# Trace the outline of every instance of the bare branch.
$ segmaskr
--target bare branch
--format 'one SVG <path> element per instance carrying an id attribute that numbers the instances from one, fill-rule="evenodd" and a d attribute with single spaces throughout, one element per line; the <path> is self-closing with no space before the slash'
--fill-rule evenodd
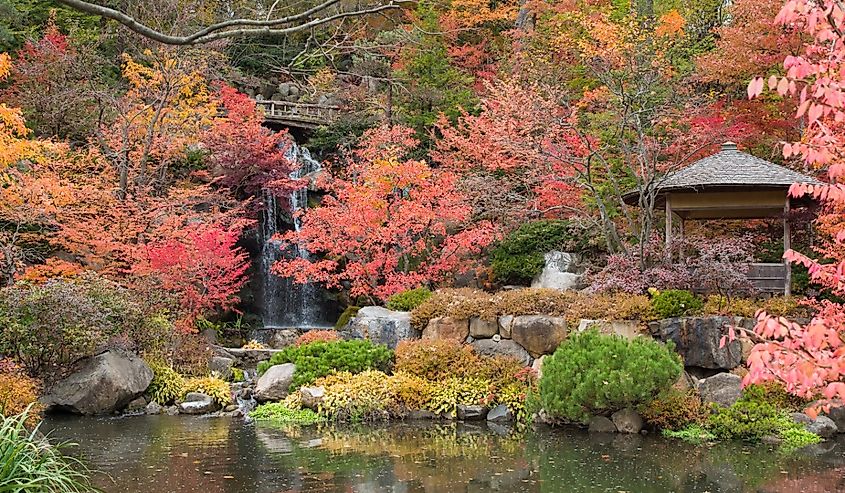
<path id="1" fill-rule="evenodd" d="M 156 30 L 138 21 L 133 17 L 118 10 L 82 0 L 57 0 L 57 2 L 76 10 L 116 21 L 133 31 L 152 40 L 168 45 L 195 45 L 232 37 L 259 35 L 285 35 L 307 30 L 350 17 L 359 17 L 395 9 L 414 3 L 417 0 L 389 0 L 385 3 L 368 8 L 342 12 L 322 17 L 316 17 L 321 13 L 325 14 L 329 8 L 339 3 L 340 0 L 328 0 L 302 12 L 279 18 L 262 20 L 254 19 L 233 19 L 213 24 L 186 36 L 174 36 Z"/>

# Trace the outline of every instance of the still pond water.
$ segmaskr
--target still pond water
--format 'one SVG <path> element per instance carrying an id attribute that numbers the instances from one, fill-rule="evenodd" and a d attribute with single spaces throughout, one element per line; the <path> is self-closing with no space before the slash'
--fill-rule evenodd
<path id="1" fill-rule="evenodd" d="M 785 456 L 764 445 L 722 444 L 710 447 L 696 447 L 654 436 L 597 436 L 574 430 L 542 429 L 521 435 L 484 425 L 434 423 L 398 423 L 386 425 L 288 429 L 248 425 L 233 419 L 153 416 L 109 419 L 79 418 L 51 418 L 44 425 L 54 439 L 78 442 L 74 451 L 101 472 L 96 481 L 108 493 L 156 493 L 421 492 L 612 492 L 648 493 L 665 492 L 713 493 L 734 492 L 779 492 L 800 493 L 845 492 L 845 439 L 832 440 L 806 452 Z"/>

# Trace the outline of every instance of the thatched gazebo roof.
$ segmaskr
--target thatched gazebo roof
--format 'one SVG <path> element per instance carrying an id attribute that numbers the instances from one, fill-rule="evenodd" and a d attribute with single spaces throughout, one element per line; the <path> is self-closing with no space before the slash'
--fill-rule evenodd
<path id="1" fill-rule="evenodd" d="M 734 142 L 725 142 L 718 153 L 699 160 L 687 167 L 669 175 L 657 186 L 656 207 L 665 208 L 665 232 L 667 245 L 671 244 L 673 233 L 673 223 L 677 225 L 677 235 L 684 236 L 684 222 L 692 220 L 782 218 L 784 251 L 789 250 L 791 241 L 788 214 L 791 208 L 800 201 L 788 196 L 788 190 L 794 183 L 817 184 L 821 183 L 813 178 L 738 150 Z M 751 276 L 761 290 L 790 292 L 791 269 L 785 262 L 776 264 L 752 264 Z M 640 194 L 637 190 L 623 195 L 623 200 L 630 205 L 639 205 Z M 674 216 L 680 220 L 676 224 L 673 220 Z"/>
<path id="2" fill-rule="evenodd" d="M 682 169 L 667 176 L 663 182 L 658 185 L 658 204 L 662 206 L 668 193 L 675 192 L 695 193 L 710 192 L 735 192 L 788 190 L 791 185 L 797 183 L 821 183 L 811 177 L 738 150 L 737 145 L 732 142 L 724 142 L 720 152 L 701 159 Z M 632 206 L 638 203 L 638 192 L 632 191 L 623 196 L 624 201 Z"/>

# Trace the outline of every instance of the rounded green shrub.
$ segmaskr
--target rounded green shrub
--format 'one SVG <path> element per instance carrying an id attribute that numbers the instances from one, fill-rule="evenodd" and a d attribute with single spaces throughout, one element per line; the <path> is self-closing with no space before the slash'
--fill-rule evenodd
<path id="1" fill-rule="evenodd" d="M 369 370 L 378 370 L 387 371 L 393 362 L 393 351 L 383 345 L 378 345 L 366 340 L 346 340 L 330 342 L 319 341 L 299 346 L 289 346 L 282 351 L 273 355 L 269 361 L 261 362 L 257 368 L 260 375 L 272 366 L 291 362 L 297 366 L 292 383 L 291 388 L 296 388 L 313 383 L 316 379 L 337 372 L 346 371 L 354 374 Z"/>
<path id="2" fill-rule="evenodd" d="M 570 222 L 561 220 L 541 220 L 527 223 L 522 225 L 496 244 L 490 252 L 491 269 L 496 280 L 501 283 L 508 284 L 527 284 L 542 271 L 545 263 L 544 254 L 550 251 L 563 248 L 573 241 L 573 237 L 570 232 Z"/>
<path id="3" fill-rule="evenodd" d="M 388 298 L 386 305 L 387 308 L 391 310 L 402 311 L 411 311 L 433 296 L 432 293 L 427 287 L 419 287 L 414 289 L 404 291 L 393 295 Z"/>
<path id="4" fill-rule="evenodd" d="M 659 318 L 669 318 L 696 314 L 701 312 L 704 305 L 703 301 L 691 292 L 684 290 L 664 290 L 654 295 L 652 299 L 652 307 Z"/>
<path id="5" fill-rule="evenodd" d="M 627 407 L 635 407 L 649 402 L 672 385 L 679 377 L 683 368 L 681 359 L 670 343 L 664 344 L 646 337 L 638 337 L 632 340 L 615 335 L 603 335 L 594 330 L 574 334 L 562 343 L 555 353 L 544 360 L 542 376 L 539 383 L 539 393 L 542 406 L 551 416 L 577 422 L 586 422 L 591 416 L 608 414 Z"/>

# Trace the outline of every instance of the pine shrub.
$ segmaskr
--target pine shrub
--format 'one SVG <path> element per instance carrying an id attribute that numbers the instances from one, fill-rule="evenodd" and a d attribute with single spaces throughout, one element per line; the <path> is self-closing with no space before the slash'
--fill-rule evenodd
<path id="1" fill-rule="evenodd" d="M 432 297 L 432 293 L 427 287 L 420 287 L 413 289 L 404 291 L 393 295 L 388 298 L 386 305 L 387 309 L 398 311 L 411 311 L 427 300 Z"/>
<path id="2" fill-rule="evenodd" d="M 608 414 L 627 407 L 635 407 L 649 402 L 672 385 L 679 377 L 683 368 L 680 356 L 674 351 L 671 343 L 664 344 L 648 338 L 640 337 L 630 340 L 614 335 L 602 335 L 593 329 L 570 336 L 551 356 L 545 358 L 539 389 L 542 406 L 551 416 L 578 422 L 586 422 L 591 416 Z"/>
<path id="3" fill-rule="evenodd" d="M 666 290 L 656 293 L 652 299 L 652 305 L 657 316 L 661 318 L 670 318 L 697 314 L 702 311 L 704 304 L 702 300 L 689 291 L 683 290 Z"/>
<path id="4" fill-rule="evenodd" d="M 544 253 L 567 247 L 573 240 L 573 236 L 570 232 L 570 222 L 561 220 L 541 220 L 523 224 L 494 246 L 490 253 L 491 267 L 496 280 L 501 283 L 508 284 L 528 284 L 537 275 L 541 272 L 545 264 Z"/>

